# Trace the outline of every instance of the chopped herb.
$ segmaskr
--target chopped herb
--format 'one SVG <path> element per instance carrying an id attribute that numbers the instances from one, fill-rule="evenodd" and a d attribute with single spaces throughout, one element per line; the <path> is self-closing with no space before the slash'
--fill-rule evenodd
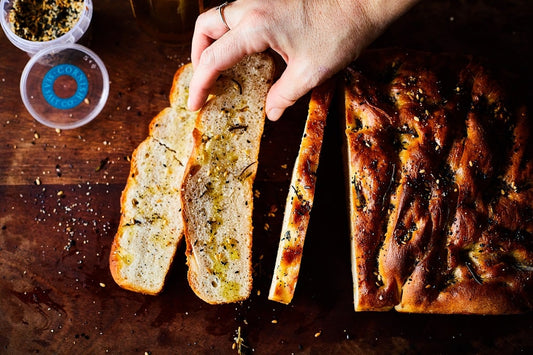
<path id="1" fill-rule="evenodd" d="M 235 79 L 231 79 L 232 81 L 233 82 L 234 82 L 237 89 L 238 89 L 240 95 L 241 93 L 241 96 L 243 92 L 241 84 L 237 81 Z"/>
<path id="2" fill-rule="evenodd" d="M 247 130 L 248 126 L 246 125 L 242 125 L 236 124 L 238 125 L 232 126 L 229 128 L 229 131 L 232 131 L 242 129 L 245 131 Z"/>
<path id="3" fill-rule="evenodd" d="M 475 271 L 470 261 L 465 261 L 465 264 L 474 281 L 480 285 L 483 284 L 483 280 L 482 279 Z"/>
<path id="4" fill-rule="evenodd" d="M 109 159 L 107 156 L 105 159 L 101 160 L 99 166 L 95 168 L 96 173 L 97 172 L 101 170 L 106 166 L 109 161 Z M 133 173 L 132 176 L 133 178 Z"/>
<path id="5" fill-rule="evenodd" d="M 247 170 L 255 164 L 257 163 L 254 161 L 244 168 L 238 176 L 238 178 L 242 178 L 243 180 L 249 177 L 252 173 L 251 171 L 248 175 L 244 176 L 243 175 Z"/>

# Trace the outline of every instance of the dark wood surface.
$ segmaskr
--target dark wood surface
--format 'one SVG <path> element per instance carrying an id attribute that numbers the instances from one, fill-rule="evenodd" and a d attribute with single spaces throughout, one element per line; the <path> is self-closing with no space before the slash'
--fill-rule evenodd
<path id="1" fill-rule="evenodd" d="M 267 300 L 290 171 L 297 151 L 306 111 L 306 98 L 302 99 L 276 123 L 267 122 L 256 183 L 254 254 L 255 281 L 251 298 L 241 304 L 213 306 L 204 303 L 194 295 L 187 284 L 184 247 L 180 247 L 165 289 L 160 296 L 144 296 L 120 289 L 114 283 L 108 270 L 108 255 L 119 217 L 119 200 L 129 169 L 127 158 L 147 134 L 149 120 L 167 105 L 172 76 L 178 67 L 189 60 L 189 48 L 159 43 L 138 30 L 127 1 L 94 0 L 95 10 L 89 36 L 82 42 L 100 56 L 107 66 L 111 82 L 109 99 L 103 112 L 91 123 L 79 129 L 56 131 L 34 121 L 25 109 L 19 95 L 19 78 L 29 57 L 13 46 L 1 32 L 0 41 L 0 353 L 233 353 L 232 345 L 239 329 L 244 340 L 244 348 L 258 354 L 321 353 L 504 353 L 531 352 L 533 345 L 533 318 L 531 314 L 516 316 L 451 316 L 387 313 L 357 313 L 353 311 L 347 218 L 345 210 L 339 134 L 334 116 L 330 118 L 319 174 L 316 200 L 305 248 L 300 278 L 293 304 L 285 306 Z M 529 103 L 533 96 L 528 82 L 532 77 L 532 6 L 530 1 L 436 1 L 423 1 L 372 44 L 374 48 L 389 46 L 470 54 L 483 57 L 505 70 Z"/>

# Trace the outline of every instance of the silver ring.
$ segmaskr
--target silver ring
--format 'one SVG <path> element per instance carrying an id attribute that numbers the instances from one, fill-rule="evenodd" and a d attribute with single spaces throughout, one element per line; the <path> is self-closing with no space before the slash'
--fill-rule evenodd
<path id="1" fill-rule="evenodd" d="M 218 12 L 221 19 L 223 23 L 228 31 L 231 30 L 226 21 L 224 14 L 224 9 L 228 4 L 228 2 L 226 0 L 225 2 L 216 7 L 217 12 Z"/>

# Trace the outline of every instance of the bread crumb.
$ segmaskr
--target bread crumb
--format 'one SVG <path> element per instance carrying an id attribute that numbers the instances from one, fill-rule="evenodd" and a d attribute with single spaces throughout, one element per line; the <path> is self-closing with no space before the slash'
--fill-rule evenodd
<path id="1" fill-rule="evenodd" d="M 278 212 L 278 207 L 276 205 L 272 205 L 270 208 L 270 209 L 268 213 L 268 217 L 270 217 L 274 218 L 276 215 L 277 210 Z"/>

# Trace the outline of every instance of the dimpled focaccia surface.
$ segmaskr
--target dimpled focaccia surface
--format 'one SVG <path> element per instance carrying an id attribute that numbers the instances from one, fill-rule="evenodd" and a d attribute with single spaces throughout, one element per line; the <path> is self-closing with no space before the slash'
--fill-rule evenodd
<path id="1" fill-rule="evenodd" d="M 533 305 L 533 168 L 530 123 L 525 109 L 515 105 L 485 66 L 468 57 L 389 50 L 370 52 L 345 72 L 345 104 L 347 168 L 350 200 L 352 263 L 355 309 L 359 311 L 395 309 L 402 312 L 488 314 L 516 313 L 530 310 Z"/>

